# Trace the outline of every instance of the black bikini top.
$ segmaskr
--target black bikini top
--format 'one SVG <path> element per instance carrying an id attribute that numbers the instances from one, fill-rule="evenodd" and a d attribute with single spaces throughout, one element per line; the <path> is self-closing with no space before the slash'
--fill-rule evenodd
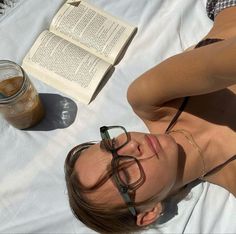
<path id="1" fill-rule="evenodd" d="M 166 129 L 165 133 L 166 133 L 173 127 L 176 122 L 178 118 L 185 108 L 190 97 L 186 96 L 188 97 L 184 97 L 184 99 L 176 114 L 175 115 Z M 200 47 L 208 45 L 216 42 L 223 41 L 223 39 L 213 38 L 208 38 L 206 39 L 205 39 L 199 42 L 195 47 L 195 49 Z"/>

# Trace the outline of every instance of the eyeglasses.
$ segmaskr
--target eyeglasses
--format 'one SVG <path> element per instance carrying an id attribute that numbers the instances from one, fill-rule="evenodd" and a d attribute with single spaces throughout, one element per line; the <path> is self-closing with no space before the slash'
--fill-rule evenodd
<path id="1" fill-rule="evenodd" d="M 137 217 L 137 212 L 134 206 L 134 202 L 135 192 L 144 182 L 145 177 L 143 169 L 139 161 L 134 157 L 126 155 L 120 155 L 116 152 L 126 145 L 130 140 L 130 136 L 127 132 L 125 128 L 121 126 L 104 126 L 100 128 L 100 132 L 103 144 L 107 151 L 111 152 L 113 157 L 111 161 L 111 169 L 112 167 L 114 181 L 121 195 L 133 216 Z M 122 137 L 117 138 L 117 137 L 122 134 Z"/>

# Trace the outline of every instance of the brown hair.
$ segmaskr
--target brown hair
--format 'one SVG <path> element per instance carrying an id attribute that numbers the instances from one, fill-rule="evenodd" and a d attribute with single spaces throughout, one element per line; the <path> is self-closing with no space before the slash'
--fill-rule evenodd
<path id="1" fill-rule="evenodd" d="M 121 206 L 117 207 L 110 207 L 105 204 L 100 205 L 96 204 L 92 204 L 90 200 L 87 198 L 86 193 L 94 191 L 101 186 L 104 182 L 112 176 L 112 172 L 108 172 L 108 175 L 106 176 L 94 186 L 91 188 L 85 188 L 80 182 L 74 168 L 75 163 L 78 158 L 82 152 L 87 149 L 91 146 L 95 144 L 95 142 L 88 142 L 79 145 L 73 148 L 69 153 L 65 161 L 65 176 L 67 189 L 68 191 L 69 203 L 72 211 L 75 216 L 88 227 L 100 233 L 128 233 L 144 229 L 136 224 L 136 218 L 130 213 L 125 204 Z M 138 204 L 135 204 L 136 208 L 151 201 L 152 199 L 147 200 L 149 201 L 144 201 Z"/>

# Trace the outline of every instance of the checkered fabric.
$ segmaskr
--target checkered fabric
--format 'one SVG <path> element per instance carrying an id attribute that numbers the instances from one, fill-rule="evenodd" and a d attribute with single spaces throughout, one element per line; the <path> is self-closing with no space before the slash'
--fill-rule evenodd
<path id="1" fill-rule="evenodd" d="M 236 6 L 236 0 L 207 0 L 206 10 L 207 10 L 208 17 L 213 20 L 214 20 L 214 19 L 219 12 L 226 8 Z"/>

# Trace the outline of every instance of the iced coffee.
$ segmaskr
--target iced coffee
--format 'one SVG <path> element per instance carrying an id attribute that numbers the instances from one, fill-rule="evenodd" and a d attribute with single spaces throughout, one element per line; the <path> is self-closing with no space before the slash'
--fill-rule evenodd
<path id="1" fill-rule="evenodd" d="M 41 102 L 38 94 L 33 85 L 21 67 L 16 64 L 5 60 L 0 62 L 0 113 L 10 124 L 19 129 L 25 129 L 30 127 L 36 124 L 43 118 L 44 114 L 44 109 Z"/>

